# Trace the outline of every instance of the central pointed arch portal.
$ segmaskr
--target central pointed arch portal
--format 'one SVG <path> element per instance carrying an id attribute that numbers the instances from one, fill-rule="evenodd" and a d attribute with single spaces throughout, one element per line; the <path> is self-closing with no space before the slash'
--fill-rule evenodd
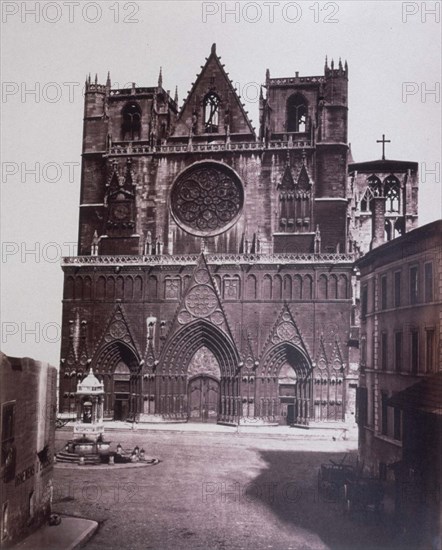
<path id="1" fill-rule="evenodd" d="M 202 346 L 194 355 L 192 358 L 187 371 L 188 379 L 188 412 L 189 420 L 207 422 L 217 422 L 220 409 L 220 387 L 221 373 L 218 362 L 215 356 L 206 346 Z"/>
<path id="2" fill-rule="evenodd" d="M 213 324 L 203 319 L 200 319 L 183 327 L 171 340 L 164 353 L 157 372 L 157 412 L 165 417 L 192 421 L 237 423 L 240 413 L 239 380 L 238 370 L 240 359 L 231 339 Z"/>

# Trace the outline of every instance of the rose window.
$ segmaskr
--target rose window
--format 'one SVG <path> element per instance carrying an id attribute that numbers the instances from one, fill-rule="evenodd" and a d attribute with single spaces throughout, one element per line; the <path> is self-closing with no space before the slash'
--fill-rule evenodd
<path id="1" fill-rule="evenodd" d="M 209 287 L 202 285 L 198 285 L 191 290 L 186 297 L 185 302 L 187 310 L 196 317 L 206 317 L 215 311 L 217 304 L 217 299 L 214 293 Z"/>
<path id="2" fill-rule="evenodd" d="M 171 197 L 172 213 L 177 223 L 186 231 L 192 234 L 203 236 L 211 236 L 219 234 L 227 230 L 237 221 L 243 206 L 243 188 L 238 176 L 226 166 L 216 163 L 201 163 L 191 167 L 179 176 L 173 187 Z"/>

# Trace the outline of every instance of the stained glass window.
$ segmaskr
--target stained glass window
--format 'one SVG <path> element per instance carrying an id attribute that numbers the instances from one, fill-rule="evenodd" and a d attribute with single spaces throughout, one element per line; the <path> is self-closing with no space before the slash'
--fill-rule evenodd
<path id="1" fill-rule="evenodd" d="M 218 133 L 219 115 L 219 107 L 220 101 L 218 97 L 215 93 L 211 92 L 207 94 L 204 100 L 204 128 L 206 133 Z"/>

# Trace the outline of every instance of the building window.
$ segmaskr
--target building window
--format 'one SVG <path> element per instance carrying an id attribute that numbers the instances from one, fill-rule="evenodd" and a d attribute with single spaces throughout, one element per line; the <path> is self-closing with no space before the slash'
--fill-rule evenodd
<path id="1" fill-rule="evenodd" d="M 426 263 L 424 266 L 424 272 L 425 294 L 425 302 L 429 302 L 433 301 L 433 267 L 432 263 Z"/>
<path id="2" fill-rule="evenodd" d="M 378 340 L 377 340 L 375 332 L 373 332 L 372 337 L 371 361 L 371 363 L 372 368 L 377 368 L 380 366 L 378 365 L 379 359 L 377 353 L 377 346 Z"/>
<path id="3" fill-rule="evenodd" d="M 361 339 L 361 367 L 365 367 L 366 366 L 367 354 L 366 350 L 367 348 L 366 343 L 366 339 L 367 338 L 363 337 Z"/>
<path id="4" fill-rule="evenodd" d="M 394 353 L 395 369 L 396 372 L 400 372 L 402 369 L 403 353 L 402 355 L 403 343 L 403 335 L 402 331 L 400 331 L 395 333 L 395 349 Z"/>
<path id="5" fill-rule="evenodd" d="M 418 372 L 419 354 L 419 337 L 418 330 L 414 329 L 411 332 L 411 372 L 415 374 Z"/>
<path id="6" fill-rule="evenodd" d="M 385 275 L 381 277 L 381 309 L 386 309 L 387 307 L 387 276 Z"/>
<path id="7" fill-rule="evenodd" d="M 288 100 L 287 105 L 287 132 L 306 132 L 307 114 L 308 112 L 307 103 L 304 97 L 300 94 L 296 94 L 291 96 Z"/>
<path id="8" fill-rule="evenodd" d="M 372 208 L 371 202 L 373 197 L 382 196 L 382 185 L 380 179 L 374 175 L 371 175 L 367 180 L 367 187 L 361 200 L 360 204 L 360 208 L 361 212 L 370 212 Z"/>
<path id="9" fill-rule="evenodd" d="M 387 435 L 388 433 L 388 404 L 387 406 L 388 395 L 387 393 L 382 391 L 381 394 L 381 431 L 382 435 Z"/>
<path id="10" fill-rule="evenodd" d="M 376 285 L 376 278 L 373 278 L 372 281 L 372 311 L 375 312 L 376 310 L 376 294 L 377 290 Z"/>
<path id="11" fill-rule="evenodd" d="M 368 187 L 367 186 L 365 193 L 364 193 L 360 202 L 360 208 L 361 212 L 370 212 L 371 208 L 371 200 L 373 196 L 373 194 L 372 190 Z"/>
<path id="12" fill-rule="evenodd" d="M 122 115 L 123 120 L 122 127 L 122 139 L 131 141 L 140 139 L 141 129 L 141 110 L 137 103 L 129 103 L 123 108 Z"/>
<path id="13" fill-rule="evenodd" d="M 387 213 L 400 213 L 400 182 L 395 176 L 391 175 L 384 180 L 384 194 L 386 198 L 385 211 Z"/>
<path id="14" fill-rule="evenodd" d="M 399 440 L 399 442 L 402 438 L 402 417 L 401 410 L 395 406 L 394 410 L 393 421 L 393 436 L 395 440 Z"/>
<path id="15" fill-rule="evenodd" d="M 219 113 L 220 99 L 214 92 L 210 92 L 205 96 L 204 101 L 204 131 L 207 133 L 218 133 L 219 129 Z"/>
<path id="16" fill-rule="evenodd" d="M 376 408 L 376 391 L 374 388 L 372 391 L 372 399 L 371 418 L 371 426 L 373 427 L 375 426 Z"/>
<path id="17" fill-rule="evenodd" d="M 10 402 L 2 405 L 2 410 L 1 449 L 1 465 L 3 472 L 3 481 L 6 483 L 14 479 L 15 475 L 16 455 L 14 442 L 15 430 L 15 402 Z"/>
<path id="18" fill-rule="evenodd" d="M 388 335 L 386 332 L 382 332 L 381 337 L 381 369 L 386 372 L 388 365 Z"/>
<path id="19" fill-rule="evenodd" d="M 358 425 L 362 427 L 367 425 L 368 415 L 367 416 L 368 395 L 367 388 L 361 387 L 356 389 L 356 397 L 357 401 L 356 406 L 356 421 Z"/>
<path id="20" fill-rule="evenodd" d="M 364 320 L 366 319 L 367 311 L 368 294 L 368 290 L 367 285 L 362 286 L 361 299 L 361 319 Z"/>
<path id="21" fill-rule="evenodd" d="M 396 307 L 400 307 L 401 303 L 401 273 L 402 272 L 398 271 L 394 273 L 394 306 Z"/>
<path id="22" fill-rule="evenodd" d="M 435 329 L 427 329 L 426 332 L 426 372 L 432 372 L 434 367 L 434 354 L 435 344 L 434 346 L 435 338 Z"/>
<path id="23" fill-rule="evenodd" d="M 410 303 L 415 305 L 418 301 L 418 266 L 414 266 L 410 268 Z"/>

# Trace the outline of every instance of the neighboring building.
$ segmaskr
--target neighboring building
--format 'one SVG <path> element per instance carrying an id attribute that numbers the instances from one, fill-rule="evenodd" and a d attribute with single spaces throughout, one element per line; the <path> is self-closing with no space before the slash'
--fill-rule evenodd
<path id="1" fill-rule="evenodd" d="M 176 99 L 163 89 L 161 72 L 157 87 L 112 90 L 109 76 L 106 85 L 86 81 L 79 238 L 79 256 L 64 259 L 64 293 L 59 406 L 62 413 L 74 412 L 76 380 L 85 376 L 90 362 L 97 377 L 105 383 L 104 414 L 106 419 L 171 420 L 305 424 L 353 419 L 358 366 L 356 298 L 351 296 L 354 285 L 353 260 L 361 237 L 353 231 L 350 249 L 348 228 L 354 214 L 348 199 L 347 64 L 325 65 L 323 76 L 271 78 L 268 70 L 260 103 L 260 128 L 258 137 L 214 47 L 179 111 Z M 400 182 L 406 190 L 418 180 L 414 177 Z"/>
<path id="2" fill-rule="evenodd" d="M 47 364 L 27 358 L 18 358 L 8 357 L 0 352 L 1 428 L 1 546 L 10 546 L 47 521 L 51 511 L 53 460 L 54 452 L 57 370 Z"/>
<path id="3" fill-rule="evenodd" d="M 396 511 L 406 506 L 403 484 L 409 481 L 410 472 L 423 472 L 428 486 L 440 491 L 440 460 L 442 389 L 440 374 L 442 370 L 440 313 L 442 294 L 442 221 L 440 220 L 419 228 L 370 252 L 355 263 L 360 272 L 361 295 L 360 366 L 360 386 L 358 393 L 359 452 L 366 471 L 387 481 L 387 487 L 392 487 L 390 505 L 395 501 Z"/>
<path id="4" fill-rule="evenodd" d="M 349 162 L 348 196 L 350 207 L 349 248 L 360 254 L 364 254 L 386 241 L 389 241 L 416 228 L 418 219 L 418 163 L 414 162 L 384 159 L 360 163 Z"/>

